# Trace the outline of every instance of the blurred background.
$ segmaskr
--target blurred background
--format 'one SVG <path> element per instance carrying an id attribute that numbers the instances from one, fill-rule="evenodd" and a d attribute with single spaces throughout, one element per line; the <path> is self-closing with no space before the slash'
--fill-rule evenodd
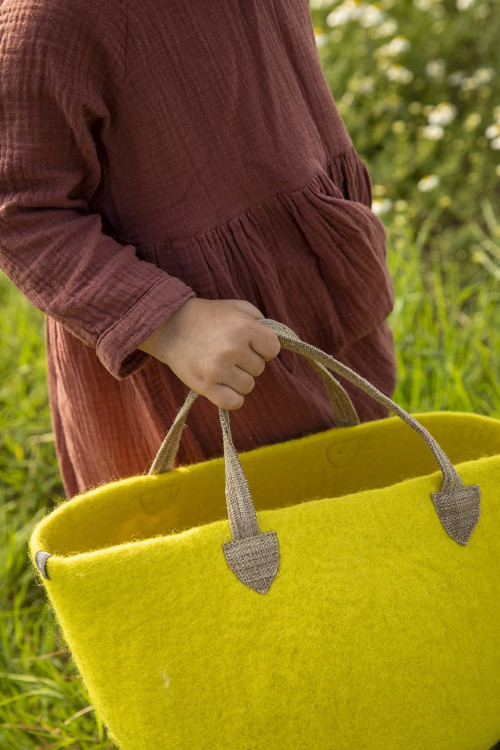
<path id="1" fill-rule="evenodd" d="M 318 50 L 329 86 L 356 148 L 369 169 L 373 185 L 373 208 L 388 231 L 388 260 L 396 290 L 396 305 L 389 319 L 396 341 L 399 381 L 393 399 L 411 413 L 442 410 L 469 411 L 500 418 L 500 4 L 495 0 L 386 0 L 380 2 L 311 0 L 310 7 Z M 4 589 L 0 601 L 0 747 L 4 750 L 111 748 L 87 698 L 76 678 L 67 651 L 56 630 L 40 586 L 35 581 L 27 554 L 27 541 L 32 527 L 63 494 L 57 467 L 46 390 L 43 314 L 32 308 L 12 285 L 0 274 L 1 334 L 0 367 L 0 564 Z"/>
<path id="2" fill-rule="evenodd" d="M 352 0 L 340 3 L 311 0 L 311 10 L 319 53 L 327 80 L 356 148 L 367 163 L 373 183 L 373 208 L 388 229 L 388 259 L 396 287 L 397 303 L 389 321 L 394 332 L 398 351 L 399 383 L 393 398 L 411 411 L 441 409 L 470 411 L 500 417 L 500 156 L 500 3 L 489 0 L 386 0 L 374 3 Z"/>

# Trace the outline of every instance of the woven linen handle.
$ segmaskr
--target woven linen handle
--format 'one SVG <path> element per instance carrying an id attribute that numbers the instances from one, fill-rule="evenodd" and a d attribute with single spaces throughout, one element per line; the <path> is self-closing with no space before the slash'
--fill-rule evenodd
<path id="1" fill-rule="evenodd" d="M 443 476 L 441 492 L 431 493 L 432 501 L 442 524 L 449 535 L 460 544 L 466 545 L 478 521 L 480 512 L 480 493 L 478 485 L 464 486 L 462 480 L 446 454 L 426 429 L 407 412 L 365 379 L 343 364 L 321 350 L 304 342 L 286 325 L 270 319 L 263 319 L 259 322 L 271 328 L 278 336 L 282 347 L 301 354 L 321 375 L 326 384 L 329 368 L 386 406 L 417 432 L 428 445 L 436 459 Z M 228 410 L 219 409 L 224 445 L 227 508 L 232 535 L 232 540 L 223 544 L 224 555 L 230 568 L 244 584 L 260 593 L 267 593 L 278 571 L 280 560 L 277 536 L 275 532 L 260 533 L 255 507 L 248 486 L 232 437 Z M 148 474 L 164 473 L 171 470 L 187 415 L 198 394 L 192 390 L 188 395 L 164 441 Z M 329 395 L 340 406 L 344 423 L 355 424 L 360 423 L 349 397 L 333 377 L 329 382 Z"/>
<path id="2" fill-rule="evenodd" d="M 357 412 L 348 394 L 332 374 L 322 364 L 316 363 L 311 357 L 305 356 L 309 363 L 320 375 L 326 388 L 335 418 L 336 427 L 353 426 L 360 422 Z M 179 448 L 182 433 L 188 413 L 198 394 L 192 391 L 187 397 L 184 406 L 179 411 L 150 468 L 149 474 L 165 473 L 171 470 Z M 297 342 L 303 344 L 294 332 L 288 329 Z"/>

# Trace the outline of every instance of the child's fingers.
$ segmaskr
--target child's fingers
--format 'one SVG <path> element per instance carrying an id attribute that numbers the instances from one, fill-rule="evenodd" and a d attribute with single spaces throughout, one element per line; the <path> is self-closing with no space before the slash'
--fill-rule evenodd
<path id="1" fill-rule="evenodd" d="M 227 374 L 218 385 L 223 385 L 232 389 L 237 393 L 244 396 L 249 394 L 255 386 L 255 379 L 248 373 L 236 365 L 229 370 Z"/>
<path id="2" fill-rule="evenodd" d="M 248 347 L 246 352 L 240 356 L 237 362 L 237 366 L 248 373 L 253 377 L 257 377 L 262 374 L 265 368 L 266 362 L 263 357 L 258 354 L 250 347 Z"/>
<path id="3" fill-rule="evenodd" d="M 210 401 L 220 408 L 231 410 L 239 409 L 244 403 L 244 396 L 227 386 L 220 384 L 216 384 L 204 394 Z"/>
<path id="4" fill-rule="evenodd" d="M 267 362 L 278 356 L 281 349 L 281 345 L 278 337 L 276 333 L 262 324 L 259 324 L 253 328 L 250 340 L 250 344 L 253 350 L 262 357 Z"/>

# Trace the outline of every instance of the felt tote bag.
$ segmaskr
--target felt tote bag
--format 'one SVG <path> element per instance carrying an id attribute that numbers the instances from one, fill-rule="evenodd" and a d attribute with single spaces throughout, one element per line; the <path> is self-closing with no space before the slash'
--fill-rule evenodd
<path id="1" fill-rule="evenodd" d="M 302 341 L 285 325 L 266 319 L 261 322 L 277 332 L 282 346 L 305 357 L 321 376 L 329 394 L 337 425 L 323 432 L 237 454 L 232 438 L 228 411 L 219 410 L 225 456 L 171 470 L 185 421 L 197 394 L 189 393 L 148 474 L 113 482 L 62 503 L 36 525 L 30 541 L 31 557 L 37 566 L 65 638 L 95 708 L 117 746 L 126 750 L 307 750 L 488 750 L 500 737 L 500 420 L 466 413 L 440 412 L 410 415 L 364 379 L 326 353 Z M 389 418 L 360 424 L 350 398 L 329 370 L 349 380 L 396 413 Z"/>

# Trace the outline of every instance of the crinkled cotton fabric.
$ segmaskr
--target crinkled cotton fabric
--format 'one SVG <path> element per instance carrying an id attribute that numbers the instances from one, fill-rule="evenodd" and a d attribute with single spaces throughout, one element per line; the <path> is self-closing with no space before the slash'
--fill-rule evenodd
<path id="1" fill-rule="evenodd" d="M 34 305 L 45 312 L 49 395 L 59 463 L 67 496 L 101 483 L 146 471 L 189 390 L 166 365 L 136 348 L 190 297 L 248 300 L 267 317 L 288 324 L 302 339 L 337 357 L 389 396 L 395 388 L 396 370 L 393 336 L 386 320 L 394 305 L 394 291 L 386 261 L 386 230 L 372 210 L 371 176 L 347 132 L 321 67 L 307 0 L 235 0 L 231 3 L 177 0 L 111 0 L 104 5 L 96 0 L 4 0 L 0 7 L 0 259 L 2 269 Z M 336 422 L 319 376 L 293 352 L 282 352 L 266 368 L 242 408 L 231 413 L 234 442 L 241 451 L 331 428 Z M 201 397 L 188 421 L 175 465 L 197 462 L 223 454 L 216 405 Z M 387 410 L 344 381 L 362 422 L 387 417 Z"/>

